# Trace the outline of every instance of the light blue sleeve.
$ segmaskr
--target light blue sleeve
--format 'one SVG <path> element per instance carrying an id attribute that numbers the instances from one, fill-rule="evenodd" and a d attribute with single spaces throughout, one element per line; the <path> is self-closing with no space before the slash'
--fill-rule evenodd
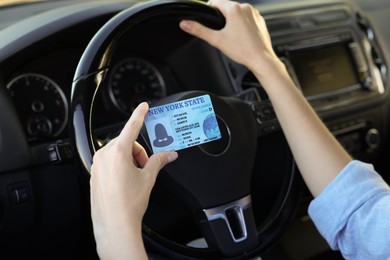
<path id="1" fill-rule="evenodd" d="M 371 165 L 360 162 L 355 160 L 349 163 L 342 171 L 322 192 L 318 197 L 313 200 L 309 206 L 309 214 L 321 235 L 325 238 L 328 243 L 333 250 L 340 250 L 343 255 L 346 259 L 390 259 L 390 191 L 389 187 Z"/>

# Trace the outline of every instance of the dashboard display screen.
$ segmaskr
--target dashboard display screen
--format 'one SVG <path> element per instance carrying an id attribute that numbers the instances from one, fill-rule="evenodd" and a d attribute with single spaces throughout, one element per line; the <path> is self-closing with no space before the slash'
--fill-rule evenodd
<path id="1" fill-rule="evenodd" d="M 293 66 L 303 92 L 305 96 L 313 96 L 338 90 L 347 87 L 355 85 L 358 83 L 357 77 L 354 69 L 350 55 L 345 45 L 337 45 L 333 46 L 320 47 L 322 49 L 310 49 L 294 51 L 290 53 L 291 62 Z"/>

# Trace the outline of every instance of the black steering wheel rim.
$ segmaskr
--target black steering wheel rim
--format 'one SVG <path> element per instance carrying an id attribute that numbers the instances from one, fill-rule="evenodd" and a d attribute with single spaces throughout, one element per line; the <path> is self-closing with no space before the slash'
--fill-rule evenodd
<path id="1" fill-rule="evenodd" d="M 118 41 L 123 34 L 130 29 L 142 24 L 155 20 L 179 20 L 184 18 L 197 20 L 204 23 L 211 28 L 220 29 L 224 26 L 225 21 L 223 16 L 216 10 L 201 2 L 193 1 L 185 1 L 166 0 L 162 1 L 152 1 L 137 5 L 120 13 L 108 21 L 95 35 L 86 48 L 81 58 L 76 70 L 72 86 L 71 105 L 72 115 L 71 113 L 72 125 L 85 125 L 85 129 L 73 128 L 71 132 L 75 141 L 78 145 L 77 150 L 78 155 L 81 160 L 84 170 L 89 173 L 92 162 L 93 153 L 100 147 L 93 137 L 91 125 L 90 116 L 85 117 L 84 113 L 90 113 L 93 103 L 94 97 L 109 67 L 111 55 Z"/>
<path id="2" fill-rule="evenodd" d="M 153 21 L 192 19 L 199 21 L 214 29 L 221 29 L 225 23 L 224 17 L 216 10 L 202 2 L 190 1 L 151 1 L 133 7 L 118 14 L 102 27 L 88 45 L 80 61 L 75 74 L 72 88 L 71 107 L 71 133 L 76 147 L 76 151 L 84 171 L 90 173 L 93 155 L 100 147 L 92 131 L 92 113 L 95 96 L 110 66 L 110 60 L 115 47 L 121 36 L 131 29 L 143 24 Z M 227 256 L 213 249 L 196 249 L 181 245 L 166 239 L 144 225 L 145 241 L 154 248 L 172 257 L 181 258 L 224 258 Z M 246 251 L 243 256 L 228 256 L 232 258 L 246 258 L 262 251 L 274 242 L 275 233 L 279 234 L 284 227 L 291 215 L 284 215 L 278 209 L 274 217 L 276 221 L 271 221 L 269 226 L 279 223 L 284 223 L 278 227 L 272 226 L 273 231 L 265 230 L 259 238 L 261 242 L 257 246 Z M 288 200 L 295 200 L 291 195 L 296 181 L 293 161 L 291 158 L 291 174 L 286 187 L 286 200 L 282 201 L 280 208 L 288 204 Z"/>

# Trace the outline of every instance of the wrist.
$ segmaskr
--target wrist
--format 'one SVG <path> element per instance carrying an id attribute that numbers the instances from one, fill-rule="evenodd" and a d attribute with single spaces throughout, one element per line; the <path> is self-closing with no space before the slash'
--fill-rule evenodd
<path id="1" fill-rule="evenodd" d="M 261 57 L 263 58 L 257 60 L 263 61 L 258 63 L 253 64 L 252 67 L 248 67 L 256 77 L 267 92 L 275 87 L 287 85 L 280 83 L 292 82 L 291 78 L 283 62 L 275 55 L 269 53 L 268 58 Z"/>
<path id="2" fill-rule="evenodd" d="M 114 221 L 110 227 L 105 227 L 106 232 L 96 232 L 95 239 L 96 237 L 96 246 L 98 254 L 101 259 L 129 259 L 137 255 L 137 259 L 146 259 L 145 249 L 144 248 L 142 236 L 142 222 L 129 221 L 125 224 L 119 224 L 120 221 Z"/>

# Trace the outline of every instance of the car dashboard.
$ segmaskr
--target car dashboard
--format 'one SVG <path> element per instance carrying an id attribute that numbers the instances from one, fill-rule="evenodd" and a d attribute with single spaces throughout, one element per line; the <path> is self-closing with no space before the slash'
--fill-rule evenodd
<path id="1" fill-rule="evenodd" d="M 42 12 L 0 30 L 0 84 L 12 101 L 21 124 L 31 153 L 30 169 L 33 177 L 24 170 L 0 173 L 0 243 L 11 248 L 32 248 L 43 255 L 49 252 L 64 252 L 65 257 L 70 251 L 78 250 L 84 239 L 91 230 L 83 221 L 88 218 L 88 190 L 82 187 L 88 182 L 87 178 L 81 178 L 77 163 L 73 163 L 74 155 L 69 133 L 69 112 L 73 78 L 82 53 L 93 36 L 112 16 L 135 3 L 126 1 L 71 3 L 61 1 L 51 10 L 44 11 L 45 2 L 32 4 Z M 292 78 L 331 131 L 354 158 L 373 163 L 386 180 L 390 180 L 390 176 L 385 174 L 389 167 L 384 154 L 388 151 L 389 119 L 389 80 L 388 69 L 390 34 L 386 21 L 390 6 L 386 1 L 334 1 L 296 1 L 285 3 L 259 3 L 254 5 L 260 10 L 266 21 L 276 53 L 284 63 Z M 152 104 L 159 99 L 181 91 L 202 90 L 221 96 L 238 98 L 250 104 L 257 121 L 257 127 L 264 138 L 282 131 L 267 95 L 261 85 L 247 68 L 234 62 L 204 42 L 180 31 L 177 22 L 168 20 L 162 23 L 150 23 L 123 36 L 113 54 L 108 72 L 95 98 L 92 124 L 97 136 L 102 140 L 108 138 L 106 128 L 115 125 L 122 126 L 139 103 L 145 101 Z M 325 247 L 297 252 L 291 245 L 292 231 L 285 234 L 280 243 L 293 259 L 312 257 L 328 249 Z M 305 190 L 302 201 L 302 208 L 306 208 L 311 196 Z M 306 220 L 306 211 L 298 210 L 297 221 Z M 28 242 L 37 231 L 39 237 L 32 246 Z M 25 200 L 14 197 L 23 194 Z M 56 233 L 56 239 L 50 239 Z"/>

